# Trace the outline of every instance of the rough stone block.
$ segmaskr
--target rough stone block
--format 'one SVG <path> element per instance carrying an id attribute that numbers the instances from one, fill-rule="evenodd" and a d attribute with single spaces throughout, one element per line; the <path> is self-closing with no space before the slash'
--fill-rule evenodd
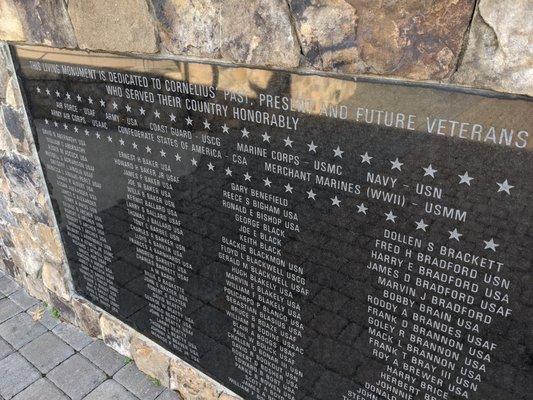
<path id="1" fill-rule="evenodd" d="M 78 326 L 85 332 L 90 336 L 95 337 L 101 337 L 101 331 L 99 323 L 101 312 L 92 304 L 86 300 L 78 297 L 74 297 L 71 303 L 74 311 L 76 315 L 76 325 Z"/>
<path id="2" fill-rule="evenodd" d="M 64 323 L 60 323 L 54 328 L 52 332 L 77 351 L 79 351 L 94 341 L 94 340 L 76 327 L 72 325 Z"/>
<path id="3" fill-rule="evenodd" d="M 182 361 L 177 359 L 172 359 L 170 365 L 170 388 L 179 392 L 187 399 L 194 400 L 208 400 L 217 399 L 220 393 L 214 382 L 213 382 L 199 371 Z"/>
<path id="4" fill-rule="evenodd" d="M 533 96 L 533 47 L 530 42 L 533 35 L 533 18 L 531 18 L 531 11 L 532 3 L 528 0 L 505 1 L 487 0 L 480 0 L 469 34 L 467 47 L 461 63 L 453 79 L 457 83 L 507 92 L 523 94 Z"/>
<path id="5" fill-rule="evenodd" d="M 46 327 L 38 322 L 34 321 L 27 313 L 21 313 L 0 324 L 0 336 L 13 346 L 16 350 L 40 336 L 47 331 Z"/>
<path id="6" fill-rule="evenodd" d="M 114 379 L 135 395 L 141 399 L 148 400 L 154 400 L 163 390 L 163 388 L 152 381 L 133 364 L 131 363 L 122 368 L 122 369 L 115 374 Z"/>
<path id="7" fill-rule="evenodd" d="M 51 332 L 47 332 L 26 345 L 20 349 L 20 353 L 29 361 L 41 372 L 45 374 L 54 368 L 73 354 L 74 354 L 74 350 L 68 345 Z"/>
<path id="8" fill-rule="evenodd" d="M 130 343 L 134 330 L 109 314 L 103 313 L 100 319 L 100 325 L 103 341 L 108 345 L 124 356 L 131 357 L 130 347 Z"/>
<path id="9" fill-rule="evenodd" d="M 46 378 L 42 378 L 35 382 L 18 394 L 11 400 L 69 400 L 59 389 Z"/>
<path id="10" fill-rule="evenodd" d="M 0 398 L 10 399 L 15 395 L 40 378 L 41 374 L 26 360 L 19 353 L 13 353 L 0 361 L 0 371 L 2 371 L 2 379 L 0 379 Z"/>
<path id="11" fill-rule="evenodd" d="M 231 61 L 255 64 L 294 67 L 299 66 L 300 52 L 297 39 L 291 24 L 288 4 L 283 0 L 250 0 L 245 2 L 237 0 L 205 0 L 196 2 L 176 0 L 154 0 L 153 3 L 156 16 L 160 25 L 160 33 L 162 44 L 167 51 L 174 53 L 217 58 L 221 57 Z"/>
<path id="12" fill-rule="evenodd" d="M 151 13 L 145 0 L 126 0 L 102 3 L 98 0 L 69 0 L 68 5 L 68 10 L 75 32 L 79 47 L 85 49 L 96 49 L 108 51 L 145 53 L 153 53 L 157 51 L 157 45 L 156 34 Z"/>
<path id="13" fill-rule="evenodd" d="M 15 0 L 0 0 L 0 39 L 8 41 L 24 41 L 26 37 L 24 30 L 23 24 L 19 16 Z"/>
<path id="14" fill-rule="evenodd" d="M 55 368 L 47 375 L 48 379 L 53 383 L 73 400 L 80 400 L 107 379 L 105 374 L 87 359 L 79 354 L 76 354 L 71 357 Z"/>
<path id="15" fill-rule="evenodd" d="M 131 354 L 138 368 L 145 373 L 159 380 L 163 386 L 168 387 L 169 385 L 169 372 L 170 358 L 166 353 L 166 351 L 149 340 L 144 338 L 137 334 L 135 334 L 131 341 Z"/>
<path id="16" fill-rule="evenodd" d="M 109 376 L 113 375 L 125 365 L 125 358 L 105 344 L 102 340 L 97 340 L 83 348 L 81 353 Z"/>
<path id="17" fill-rule="evenodd" d="M 137 400 L 137 398 L 117 382 L 113 380 L 107 380 L 90 393 L 84 400 Z"/>
<path id="18" fill-rule="evenodd" d="M 44 262 L 42 269 L 42 279 L 45 286 L 52 292 L 58 296 L 68 301 L 71 297 L 69 287 L 64 275 L 64 271 L 56 264 L 52 264 L 48 262 Z"/>

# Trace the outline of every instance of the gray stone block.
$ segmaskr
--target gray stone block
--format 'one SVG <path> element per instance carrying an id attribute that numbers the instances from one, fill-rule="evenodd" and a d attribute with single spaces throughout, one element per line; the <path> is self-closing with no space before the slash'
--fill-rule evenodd
<path id="1" fill-rule="evenodd" d="M 0 323 L 1 323 L 18 314 L 23 310 L 14 302 L 11 299 L 7 298 L 2 298 L 4 299 L 0 299 Z"/>
<path id="2" fill-rule="evenodd" d="M 168 390 L 163 391 L 156 399 L 157 400 L 183 400 L 182 397 L 175 392 L 167 389 Z"/>
<path id="3" fill-rule="evenodd" d="M 79 351 L 89 344 L 94 340 L 76 327 L 72 325 L 64 323 L 59 323 L 53 330 L 53 332 L 71 346 L 77 351 Z"/>
<path id="4" fill-rule="evenodd" d="M 6 275 L 0 278 L 0 292 L 7 296 L 11 294 L 19 289 L 19 285 L 10 277 Z"/>
<path id="5" fill-rule="evenodd" d="M 40 336 L 20 349 L 20 353 L 38 369 L 42 373 L 47 373 L 76 352 L 57 336 L 51 332 L 47 332 Z"/>
<path id="6" fill-rule="evenodd" d="M 27 294 L 25 290 L 24 289 L 20 289 L 10 295 L 9 296 L 10 299 L 21 308 L 24 310 L 26 310 L 37 304 L 38 304 L 39 301 L 33 297 Z"/>
<path id="7" fill-rule="evenodd" d="M 0 360 L 6 357 L 14 351 L 13 349 L 6 341 L 1 338 L 0 339 Z"/>
<path id="8" fill-rule="evenodd" d="M 1 360 L 0 361 L 0 371 L 2 371 L 2 379 L 0 379 L 0 395 L 6 399 L 10 399 L 15 395 L 20 392 L 41 377 L 41 374 L 26 360 L 19 353 L 14 353 Z"/>
<path id="9" fill-rule="evenodd" d="M 30 308 L 27 312 L 33 318 L 36 313 L 41 315 L 37 320 L 47 328 L 51 330 L 57 326 L 61 322 L 58 318 L 51 316 L 50 309 L 45 307 L 43 303 L 40 303 Z"/>
<path id="10" fill-rule="evenodd" d="M 32 384 L 14 397 L 12 400 L 69 400 L 67 396 L 62 393 L 55 385 L 45 378 L 42 378 Z"/>
<path id="11" fill-rule="evenodd" d="M 87 396 L 83 400 L 137 400 L 139 399 L 114 380 L 107 380 L 99 386 Z"/>
<path id="12" fill-rule="evenodd" d="M 0 324 L 0 337 L 4 338 L 9 343 L 17 350 L 26 344 L 40 336 L 47 331 L 46 327 L 38 322 L 34 321 L 27 313 L 21 313 Z"/>
<path id="13" fill-rule="evenodd" d="M 107 375 L 112 376 L 125 365 L 125 358 L 100 340 L 96 340 L 84 348 L 81 353 L 97 366 L 104 371 Z"/>
<path id="14" fill-rule="evenodd" d="M 157 396 L 163 392 L 164 388 L 157 385 L 149 379 L 149 377 L 143 373 L 133 364 L 128 364 L 115 374 L 114 379 L 139 398 L 145 400 L 154 400 Z"/>
<path id="15" fill-rule="evenodd" d="M 75 400 L 80 400 L 92 391 L 104 381 L 106 380 L 105 374 L 87 359 L 79 354 L 75 354 L 48 373 L 47 378 L 72 399 Z"/>

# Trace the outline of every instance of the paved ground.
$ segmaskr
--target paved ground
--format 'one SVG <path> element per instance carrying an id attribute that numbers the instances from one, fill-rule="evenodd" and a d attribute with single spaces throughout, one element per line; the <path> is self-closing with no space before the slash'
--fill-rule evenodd
<path id="1" fill-rule="evenodd" d="M 0 270 L 0 400 L 136 400 L 176 400 L 181 399 L 174 392 L 167 390 L 138 370 L 132 362 L 105 345 L 102 341 L 91 338 L 72 325 L 63 323 L 53 316 L 54 312 L 36 299 L 31 297 L 9 277 Z"/>

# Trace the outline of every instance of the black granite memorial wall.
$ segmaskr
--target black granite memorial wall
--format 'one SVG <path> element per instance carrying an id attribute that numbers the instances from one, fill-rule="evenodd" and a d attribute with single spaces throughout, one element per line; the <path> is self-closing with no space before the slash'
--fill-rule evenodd
<path id="1" fill-rule="evenodd" d="M 39 155 L 77 292 L 250 400 L 530 399 L 532 391 L 533 337 L 531 277 L 532 245 L 532 102 L 526 99 L 446 87 L 299 74 L 161 60 L 145 60 L 21 46 L 15 49 Z"/>

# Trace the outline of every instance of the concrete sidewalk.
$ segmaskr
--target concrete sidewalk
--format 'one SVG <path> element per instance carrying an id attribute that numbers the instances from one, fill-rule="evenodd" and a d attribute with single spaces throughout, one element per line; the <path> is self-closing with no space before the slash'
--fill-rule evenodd
<path id="1" fill-rule="evenodd" d="M 164 389 L 158 382 L 139 371 L 132 361 L 119 354 L 99 340 L 91 338 L 74 326 L 61 322 L 56 310 L 51 309 L 41 302 L 30 296 L 13 280 L 0 270 L 0 400 L 82 400 L 176 400 L 181 399 L 175 392 Z"/>

